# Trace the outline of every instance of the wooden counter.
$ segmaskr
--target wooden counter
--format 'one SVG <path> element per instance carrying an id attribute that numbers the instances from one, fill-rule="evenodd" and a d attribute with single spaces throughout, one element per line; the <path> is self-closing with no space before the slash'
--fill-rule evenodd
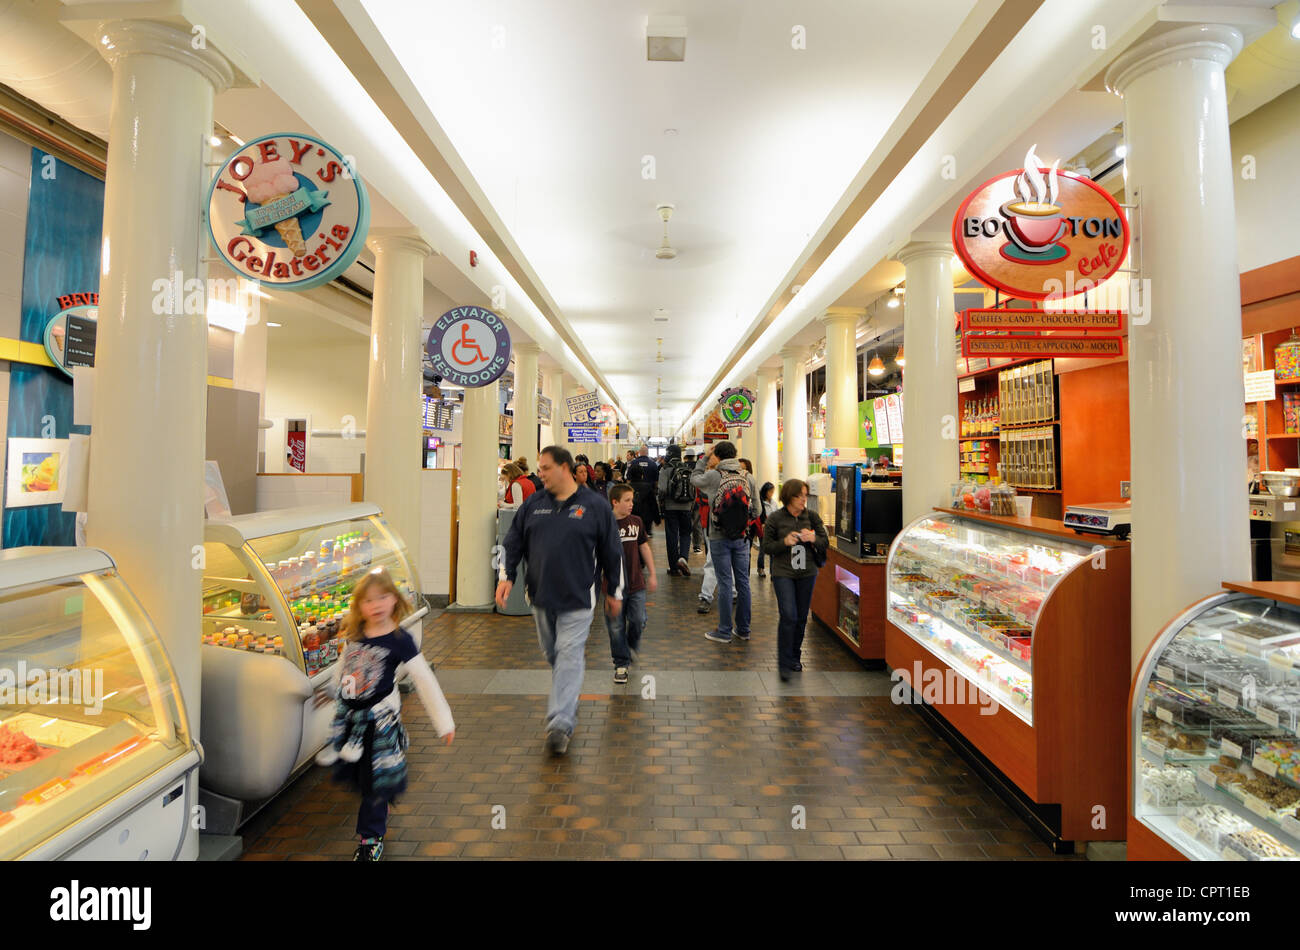
<path id="1" fill-rule="evenodd" d="M 883 659 L 885 654 L 885 621 L 886 557 L 862 557 L 839 549 L 836 538 L 832 535 L 826 561 L 819 572 L 812 596 L 811 613 L 859 657 L 865 659 Z M 839 627 L 840 581 L 858 588 L 859 612 L 859 639 L 855 641 Z"/>

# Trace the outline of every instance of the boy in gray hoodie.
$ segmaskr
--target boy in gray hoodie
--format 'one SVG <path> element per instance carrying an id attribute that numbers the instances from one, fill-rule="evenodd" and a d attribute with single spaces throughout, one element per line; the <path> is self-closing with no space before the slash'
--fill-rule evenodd
<path id="1" fill-rule="evenodd" d="M 743 532 L 735 536 L 742 518 L 746 522 L 757 522 L 761 508 L 755 483 L 736 457 L 736 448 L 729 440 L 715 443 L 706 456 L 699 461 L 691 479 L 692 485 L 709 499 L 711 511 L 707 535 L 711 559 L 718 583 L 717 601 L 719 617 L 718 629 L 705 634 L 707 639 L 728 644 L 735 636 L 746 641 L 750 639 L 751 599 L 749 580 L 750 537 Z M 748 511 L 743 513 L 735 509 L 741 491 L 747 497 Z M 734 627 L 732 617 L 732 586 L 736 589 Z M 733 496 L 729 503 L 719 495 L 728 493 Z"/>

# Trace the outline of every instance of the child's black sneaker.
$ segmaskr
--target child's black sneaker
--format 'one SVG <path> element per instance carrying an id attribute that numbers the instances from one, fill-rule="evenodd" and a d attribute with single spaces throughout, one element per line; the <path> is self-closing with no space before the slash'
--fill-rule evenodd
<path id="1" fill-rule="evenodd" d="M 383 836 L 376 838 L 363 838 L 354 854 L 353 862 L 377 862 L 381 859 L 383 852 Z"/>

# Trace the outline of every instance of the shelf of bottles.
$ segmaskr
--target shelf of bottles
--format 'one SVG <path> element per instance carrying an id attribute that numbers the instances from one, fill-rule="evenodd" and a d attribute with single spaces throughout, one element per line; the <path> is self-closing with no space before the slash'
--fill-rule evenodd
<path id="1" fill-rule="evenodd" d="M 998 400 L 990 397 L 982 399 L 970 399 L 965 402 L 960 423 L 960 438 L 964 440 L 998 435 L 1000 428 L 1000 417 Z"/>
<path id="2" fill-rule="evenodd" d="M 395 551 L 376 550 L 367 531 L 350 531 L 320 542 L 320 547 L 286 559 L 263 562 L 264 569 L 283 596 L 296 628 L 308 677 L 332 665 L 339 657 L 345 618 L 351 606 L 351 593 L 362 576 L 377 566 L 386 566 L 409 599 L 415 595 L 399 567 Z M 205 644 L 274 655 L 292 655 L 293 646 L 286 647 L 283 628 L 277 620 L 267 589 L 259 579 L 209 575 L 205 580 L 203 639 Z"/>

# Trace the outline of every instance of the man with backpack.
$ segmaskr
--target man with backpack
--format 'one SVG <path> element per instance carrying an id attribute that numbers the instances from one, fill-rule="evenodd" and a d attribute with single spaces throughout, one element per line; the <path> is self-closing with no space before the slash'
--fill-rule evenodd
<path id="1" fill-rule="evenodd" d="M 710 514 L 707 534 L 711 558 L 717 577 L 719 623 L 717 629 L 706 634 L 711 641 L 726 643 L 733 639 L 732 606 L 732 589 L 736 589 L 734 635 L 746 641 L 750 638 L 751 604 L 749 581 L 750 540 L 761 511 L 757 489 L 753 478 L 738 461 L 736 447 L 728 440 L 714 444 L 707 457 L 699 462 L 691 479 L 692 485 L 709 499 Z"/>
<path id="2" fill-rule="evenodd" d="M 666 464 L 660 467 L 657 485 L 657 492 L 665 528 L 667 548 L 668 574 L 674 576 L 690 576 L 691 572 L 688 564 L 691 536 L 691 510 L 694 500 L 695 490 L 691 483 L 692 471 L 682 460 L 682 450 L 680 446 L 673 444 L 668 446 Z"/>
<path id="3" fill-rule="evenodd" d="M 635 500 L 633 512 L 642 520 L 647 541 L 653 535 L 652 525 L 661 521 L 656 498 L 656 489 L 659 477 L 659 465 L 649 457 L 649 445 L 642 444 L 638 455 L 629 462 L 626 475 L 627 481 L 633 488 Z"/>

